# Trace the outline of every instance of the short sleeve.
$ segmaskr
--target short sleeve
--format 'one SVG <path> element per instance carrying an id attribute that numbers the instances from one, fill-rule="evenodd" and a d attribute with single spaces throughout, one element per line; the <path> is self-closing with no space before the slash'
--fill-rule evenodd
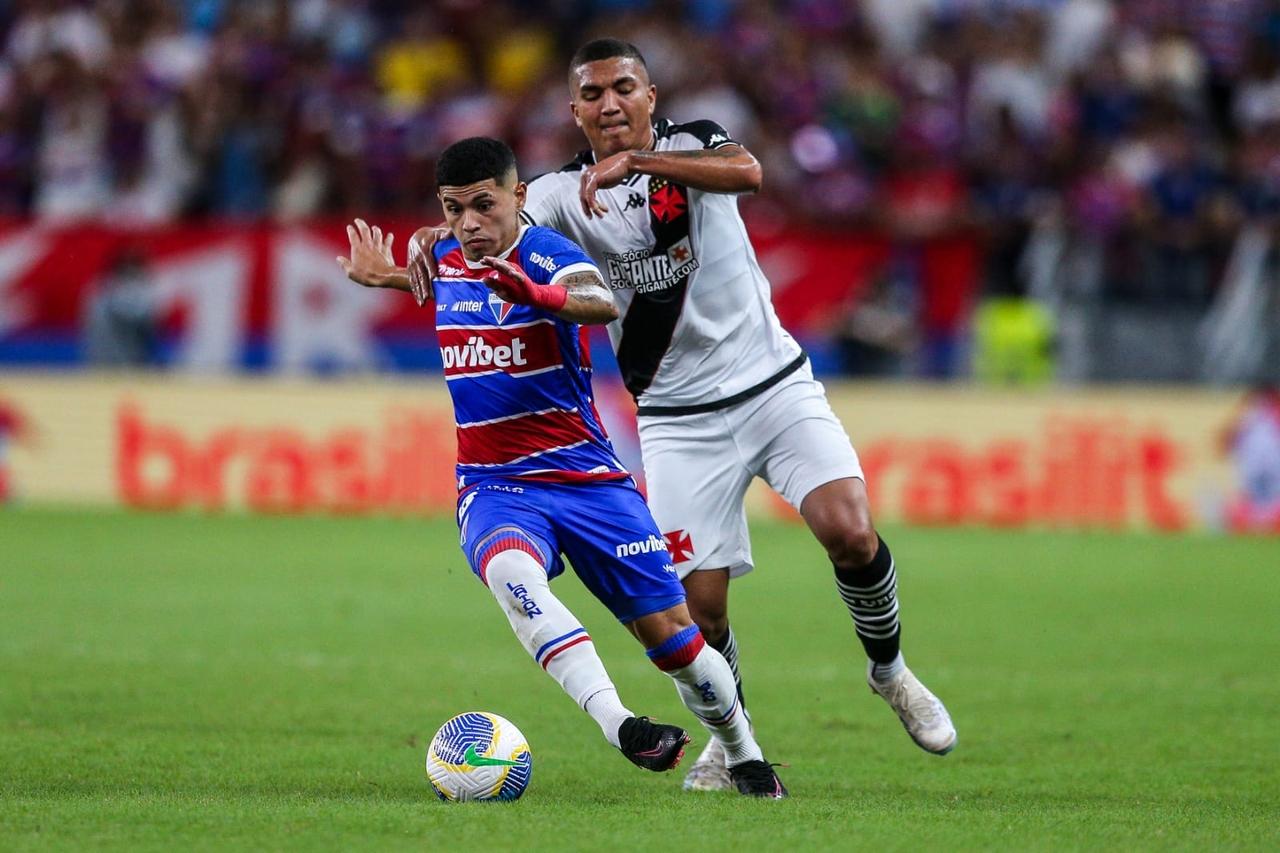
<path id="1" fill-rule="evenodd" d="M 572 274 L 582 272 L 600 273 L 598 267 L 580 246 L 560 233 L 549 228 L 536 228 L 521 245 L 522 267 L 534 282 L 540 284 L 553 284 Z"/>
<path id="2" fill-rule="evenodd" d="M 731 145 L 740 145 L 722 126 L 712 120 L 698 120 L 675 125 L 673 132 L 692 136 L 701 143 L 701 147 L 705 150 L 712 150 Z"/>
<path id="3" fill-rule="evenodd" d="M 560 202 L 556 190 L 562 176 L 558 173 L 550 173 L 534 179 L 528 186 L 525 205 L 520 217 L 527 225 L 554 228 L 560 225 Z"/>

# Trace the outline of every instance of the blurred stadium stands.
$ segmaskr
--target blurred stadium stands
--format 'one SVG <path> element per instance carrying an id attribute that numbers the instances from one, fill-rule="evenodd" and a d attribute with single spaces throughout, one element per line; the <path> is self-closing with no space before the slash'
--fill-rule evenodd
<path id="1" fill-rule="evenodd" d="M 527 176 L 557 167 L 583 145 L 566 106 L 565 59 L 582 38 L 611 33 L 637 42 L 652 65 L 662 114 L 717 119 L 765 163 L 766 190 L 743 204 L 757 236 L 817 233 L 825 243 L 869 245 L 861 266 L 825 268 L 824 324 L 800 330 L 825 369 L 864 375 L 982 376 L 1010 380 L 1253 381 L 1280 371 L 1275 227 L 1280 210 L 1280 3 L 1269 0 L 799 0 L 780 2 L 600 0 L 390 2 L 386 0 L 124 0 L 25 2 L 0 3 L 0 206 L 9 236 L 94 223 L 145 230 L 120 250 L 143 282 L 149 234 L 175 223 L 337 222 L 354 214 L 413 223 L 436 220 L 431 163 L 444 144 L 467 134 L 491 134 L 513 142 Z M 0 360 L 25 363 L 82 358 L 99 345 L 42 345 L 19 247 L 0 271 Z M 106 290 L 114 260 L 100 260 L 82 301 Z"/>

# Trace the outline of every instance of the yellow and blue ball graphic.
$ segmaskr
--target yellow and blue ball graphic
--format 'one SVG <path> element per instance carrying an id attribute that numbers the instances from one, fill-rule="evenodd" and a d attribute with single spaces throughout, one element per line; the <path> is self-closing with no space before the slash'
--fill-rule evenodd
<path id="1" fill-rule="evenodd" d="M 517 728 L 506 719 L 488 712 L 466 712 L 450 719 L 437 731 L 427 751 L 426 766 L 428 778 L 438 797 L 446 801 L 510 801 L 518 799 L 529 785 L 532 772 L 532 757 L 527 741 Z"/>

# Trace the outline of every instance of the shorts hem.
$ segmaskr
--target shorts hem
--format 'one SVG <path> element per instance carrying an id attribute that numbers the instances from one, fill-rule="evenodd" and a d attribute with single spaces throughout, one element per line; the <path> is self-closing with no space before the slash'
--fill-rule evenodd
<path id="1" fill-rule="evenodd" d="M 833 472 L 816 479 L 804 487 L 797 501 L 793 501 L 784 494 L 784 498 L 798 513 L 804 500 L 816 489 L 833 482 L 844 479 L 857 479 L 866 482 L 864 472 L 859 468 L 840 472 Z"/>
<path id="2" fill-rule="evenodd" d="M 749 560 L 739 559 L 722 564 L 718 561 L 708 560 L 702 562 L 695 566 L 688 568 L 677 567 L 678 578 L 682 581 L 694 572 L 719 570 L 728 567 L 730 579 L 742 576 L 754 570 L 754 564 Z"/>
<path id="3" fill-rule="evenodd" d="M 625 625 L 645 616 L 664 611 L 685 602 L 685 597 L 683 593 L 676 595 L 636 599 L 632 599 L 627 603 L 631 606 L 623 612 L 613 611 L 615 618 L 621 623 Z"/>

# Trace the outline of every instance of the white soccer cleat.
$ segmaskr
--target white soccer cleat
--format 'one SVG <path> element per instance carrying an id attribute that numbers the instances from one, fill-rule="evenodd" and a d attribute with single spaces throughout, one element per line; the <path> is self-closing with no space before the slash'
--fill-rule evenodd
<path id="1" fill-rule="evenodd" d="M 686 775 L 683 784 L 683 790 L 706 791 L 735 790 L 735 784 L 728 771 L 724 749 L 717 739 L 712 737 Z"/>
<path id="2" fill-rule="evenodd" d="M 879 694 L 894 709 L 907 732 L 919 747 L 933 754 L 944 755 L 951 751 L 957 743 L 957 732 L 945 707 L 939 699 L 926 688 L 905 665 L 897 675 L 885 682 L 878 682 L 872 676 L 872 667 L 869 663 L 867 681 L 873 692 Z"/>

